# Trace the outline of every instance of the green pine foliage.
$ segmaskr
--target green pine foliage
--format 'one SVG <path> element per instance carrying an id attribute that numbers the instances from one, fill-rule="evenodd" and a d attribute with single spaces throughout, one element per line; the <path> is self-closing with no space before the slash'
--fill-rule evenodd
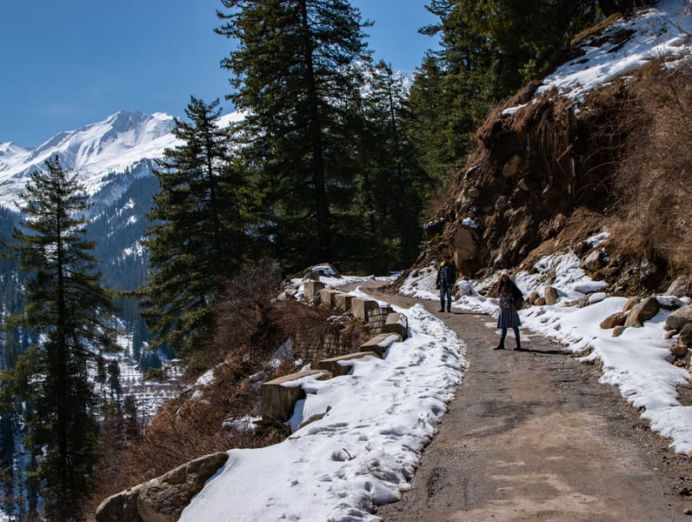
<path id="1" fill-rule="evenodd" d="M 494 104 L 513 94 L 525 83 L 547 72 L 551 63 L 566 49 L 575 34 L 594 23 L 601 14 L 595 0 L 483 0 L 431 0 L 427 9 L 439 18 L 439 23 L 420 29 L 423 34 L 439 36 L 441 48 L 438 52 L 428 53 L 415 75 L 410 97 L 414 118 L 413 131 L 414 141 L 427 172 L 442 184 L 451 172 L 461 166 L 472 143 L 472 134 Z"/>
<path id="2" fill-rule="evenodd" d="M 149 252 L 150 272 L 141 303 L 146 321 L 153 335 L 152 348 L 168 346 L 180 355 L 200 348 L 201 339 L 209 339 L 214 323 L 213 306 L 223 292 L 225 282 L 241 267 L 247 242 L 242 223 L 238 195 L 239 178 L 231 167 L 227 131 L 217 127 L 215 120 L 219 115 L 218 100 L 208 104 L 193 97 L 185 112 L 189 122 L 177 120 L 173 134 L 184 143 L 173 149 L 167 149 L 156 173 L 162 191 L 154 197 L 154 207 L 148 218 L 152 221 L 145 243 Z"/>
<path id="3" fill-rule="evenodd" d="M 236 91 L 228 97 L 247 115 L 238 131 L 244 140 L 243 162 L 251 176 L 253 200 L 250 216 L 259 235 L 267 239 L 270 255 L 290 271 L 327 259 L 338 261 L 346 257 L 347 236 L 352 228 L 352 200 L 356 186 L 356 160 L 353 148 L 359 124 L 357 106 L 363 81 L 357 64 L 368 60 L 360 12 L 344 0 L 221 0 L 227 11 L 217 13 L 224 22 L 216 31 L 220 34 L 236 40 L 238 44 L 221 65 L 232 73 L 231 82 Z"/>
<path id="4" fill-rule="evenodd" d="M 416 259 L 421 236 L 420 217 L 431 180 L 420 165 L 411 141 L 411 115 L 406 102 L 407 91 L 402 78 L 382 61 L 372 66 L 368 65 L 363 74 L 365 80 L 360 112 L 362 127 L 355 143 L 355 155 L 359 160 L 354 210 L 360 218 L 359 226 L 355 229 L 349 246 L 356 255 L 350 264 L 360 263 L 361 270 L 382 272 L 410 265 Z"/>
<path id="5" fill-rule="evenodd" d="M 35 469 L 29 472 L 28 480 L 40 489 L 47 519 L 61 521 L 79 519 L 80 501 L 89 490 L 98 430 L 95 414 L 98 400 L 88 376 L 89 369 L 97 367 L 101 351 L 114 349 L 114 333 L 107 323 L 112 307 L 110 294 L 100 287 L 100 275 L 95 272 L 96 260 L 92 255 L 93 243 L 84 239 L 85 225 L 84 213 L 88 207 L 87 200 L 75 178 L 64 171 L 56 157 L 46 162 L 47 172 L 34 171 L 23 195 L 25 220 L 22 227 L 15 229 L 11 251 L 25 277 L 25 310 L 9 322 L 9 327 L 35 332 L 40 340 L 18 357 L 14 366 L 2 374 L 1 397 L 3 408 L 16 411 L 25 426 L 25 446 L 35 458 Z"/>

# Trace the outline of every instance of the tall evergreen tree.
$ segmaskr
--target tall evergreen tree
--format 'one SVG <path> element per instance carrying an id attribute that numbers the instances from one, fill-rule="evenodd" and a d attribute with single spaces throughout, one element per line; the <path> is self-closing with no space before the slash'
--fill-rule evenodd
<path id="1" fill-rule="evenodd" d="M 152 221 L 145 243 L 150 253 L 150 273 L 142 297 L 143 314 L 154 336 L 152 342 L 153 348 L 167 345 L 180 353 L 198 347 L 199 340 L 207 335 L 214 324 L 213 305 L 223 290 L 224 282 L 237 271 L 242 261 L 246 243 L 237 195 L 239 181 L 230 168 L 227 131 L 218 127 L 216 121 L 220 113 L 217 100 L 209 104 L 193 97 L 185 112 L 190 122 L 177 120 L 173 135 L 184 143 L 173 149 L 167 149 L 156 173 L 162 190 L 154 198 L 154 207 L 148 218 Z"/>
<path id="2" fill-rule="evenodd" d="M 100 276 L 95 272 L 96 262 L 91 253 L 94 244 L 84 239 L 87 201 L 75 177 L 65 172 L 56 157 L 46 162 L 46 172 L 34 171 L 23 195 L 25 221 L 22 228 L 15 229 L 12 251 L 25 275 L 25 305 L 23 313 L 14 317 L 10 325 L 39 333 L 39 341 L 19 357 L 14 367 L 2 373 L 2 404 L 18 412 L 26 427 L 25 445 L 37 459 L 37 466 L 28 478 L 39 485 L 47 519 L 59 521 L 74 520 L 80 518 L 80 500 L 88 492 L 98 430 L 95 409 L 97 398 L 88 377 L 89 368 L 94 368 L 102 349 L 114 349 L 113 332 L 106 323 L 112 308 L 110 295 L 100 287 Z"/>
<path id="3" fill-rule="evenodd" d="M 425 195 L 429 190 L 430 180 L 420 165 L 418 158 L 412 147 L 409 122 L 410 116 L 406 101 L 407 92 L 402 78 L 382 61 L 367 69 L 362 105 L 363 127 L 357 145 L 359 187 L 357 213 L 364 218 L 357 229 L 360 245 L 354 244 L 354 250 L 362 252 L 364 247 L 370 247 L 365 260 L 370 264 L 362 269 L 382 271 L 408 265 L 417 258 L 421 231 L 419 222 Z"/>
<path id="4" fill-rule="evenodd" d="M 229 97 L 239 109 L 246 111 L 241 133 L 246 137 L 245 161 L 254 173 L 254 187 L 257 193 L 256 218 L 276 257 L 290 270 L 329 258 L 337 261 L 346 254 L 342 242 L 355 186 L 353 144 L 355 140 L 354 107 L 362 80 L 354 64 L 368 60 L 360 13 L 345 0 L 221 0 L 227 11 L 217 13 L 224 22 L 216 31 L 220 34 L 236 40 L 238 45 L 221 64 L 233 74 L 231 82 L 235 90 Z"/>

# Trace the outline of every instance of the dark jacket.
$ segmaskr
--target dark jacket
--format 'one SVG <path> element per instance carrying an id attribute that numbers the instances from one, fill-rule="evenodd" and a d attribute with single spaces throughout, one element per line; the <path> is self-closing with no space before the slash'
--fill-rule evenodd
<path id="1" fill-rule="evenodd" d="M 457 278 L 456 267 L 454 263 L 445 264 L 438 269 L 436 284 L 437 288 L 438 287 L 442 286 L 443 282 L 452 287 L 455 283 Z"/>

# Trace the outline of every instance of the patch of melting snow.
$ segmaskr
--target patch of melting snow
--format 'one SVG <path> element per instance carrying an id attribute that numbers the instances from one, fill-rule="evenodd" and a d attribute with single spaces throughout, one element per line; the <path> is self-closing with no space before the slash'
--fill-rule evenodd
<path id="1" fill-rule="evenodd" d="M 642 408 L 641 416 L 650 422 L 652 430 L 671 439 L 671 445 L 677 453 L 692 454 L 692 406 L 684 406 L 678 400 L 676 387 L 689 384 L 689 371 L 672 365 L 668 346 L 672 341 L 665 339 L 664 323 L 670 311 L 663 309 L 641 328 L 629 327 L 618 337 L 612 337 L 612 330 L 601 329 L 599 325 L 608 316 L 623 309 L 626 298 L 606 295 L 607 282 L 590 280 L 580 267 L 578 257 L 571 252 L 543 257 L 534 266 L 536 273 L 519 272 L 514 280 L 525 295 L 535 291 L 542 295 L 547 275 L 554 272 L 555 278 L 551 284 L 559 291 L 558 303 L 550 306 L 532 306 L 519 312 L 523 326 L 563 345 L 576 354 L 592 348 L 591 354 L 582 361 L 602 360 L 603 366 L 601 382 L 617 386 L 622 396 L 636 408 Z M 440 296 L 434 288 L 434 277 L 429 269 L 420 271 L 416 276 L 410 275 L 401 287 L 401 293 L 419 298 L 438 300 Z M 455 308 L 497 315 L 498 309 L 497 300 L 477 295 L 464 295 L 453 302 Z M 490 288 L 498 279 L 495 275 L 485 280 L 459 282 L 466 289 L 469 284 L 474 290 Z M 660 304 L 667 306 L 677 306 L 690 301 L 667 296 L 656 296 Z M 586 293 L 590 305 L 584 307 L 566 306 L 566 302 L 583 298 Z M 595 244 L 606 238 L 600 235 L 592 238 Z M 491 328 L 496 328 L 495 321 L 486 323 Z"/>
<path id="2" fill-rule="evenodd" d="M 422 449 L 431 439 L 440 416 L 444 413 L 460 382 L 465 365 L 464 349 L 454 333 L 418 304 L 408 310 L 394 308 L 408 316 L 411 337 L 391 348 L 384 360 L 372 357 L 353 361 L 352 373 L 325 381 L 309 378 L 302 383 L 308 396 L 295 409 L 300 418 L 309 419 L 318 413 L 325 416 L 296 431 L 282 443 L 264 448 L 231 450 L 229 461 L 206 485 L 182 514 L 180 521 L 219 520 L 380 520 L 372 511 L 374 505 L 398 500 L 403 492 L 411 488 L 410 480 L 419 462 Z"/>

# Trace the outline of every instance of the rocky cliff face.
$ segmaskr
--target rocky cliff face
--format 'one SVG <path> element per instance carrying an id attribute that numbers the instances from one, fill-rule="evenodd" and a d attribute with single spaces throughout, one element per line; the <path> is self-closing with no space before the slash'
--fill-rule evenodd
<path id="1" fill-rule="evenodd" d="M 459 271 L 468 276 L 491 269 L 528 266 L 540 256 L 569 248 L 584 256 L 597 252 L 585 239 L 607 228 L 612 232 L 607 243 L 598 247 L 599 263 L 592 263 L 588 271 L 624 290 L 638 291 L 662 286 L 673 276 L 691 269 L 684 245 L 689 243 L 690 209 L 683 201 L 690 196 L 689 167 L 690 111 L 692 97 L 689 36 L 681 37 L 680 29 L 690 22 L 689 11 L 676 11 L 675 25 L 667 26 L 662 14 L 653 10 L 633 20 L 613 20 L 606 29 L 589 35 L 571 51 L 572 59 L 541 82 L 531 84 L 490 114 L 477 132 L 477 149 L 467 158 L 466 167 L 455 175 L 434 219 L 425 225 L 429 248 L 419 261 L 424 263 L 445 253 L 453 254 Z M 662 24 L 654 35 L 644 22 Z M 672 49 L 671 41 L 682 38 L 667 57 L 661 48 Z M 673 9 L 675 2 L 668 2 L 660 9 Z"/>

